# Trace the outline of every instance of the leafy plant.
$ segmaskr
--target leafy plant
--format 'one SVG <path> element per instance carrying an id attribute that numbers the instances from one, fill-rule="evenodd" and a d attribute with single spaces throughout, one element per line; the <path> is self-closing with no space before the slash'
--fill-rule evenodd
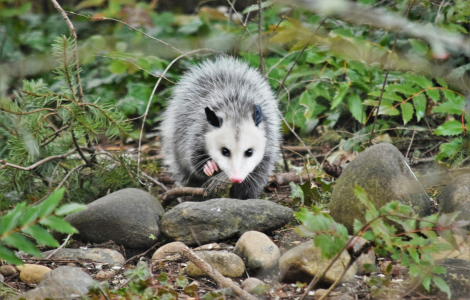
<path id="1" fill-rule="evenodd" d="M 47 227 L 62 233 L 71 234 L 77 233 L 77 230 L 68 223 L 62 219 L 62 216 L 85 209 L 84 205 L 73 203 L 65 204 L 57 208 L 59 202 L 63 199 L 64 190 L 63 188 L 54 192 L 45 200 L 39 204 L 27 207 L 24 202 L 17 205 L 0 218 L 0 260 L 4 260 L 13 264 L 23 264 L 22 260 L 10 249 L 14 248 L 37 257 L 43 256 L 36 246 L 28 237 L 34 238 L 38 244 L 53 247 L 59 247 L 59 244 L 43 226 Z"/>
<path id="2" fill-rule="evenodd" d="M 429 292 L 431 281 L 451 298 L 450 289 L 438 274 L 445 274 L 445 268 L 436 265 L 431 254 L 458 248 L 454 234 L 467 235 L 460 227 L 468 225 L 470 221 L 456 221 L 459 212 L 440 215 L 436 214 L 422 218 L 414 215 L 412 208 L 397 201 L 393 201 L 378 209 L 368 199 L 367 195 L 361 187 L 356 187 L 355 195 L 364 205 L 366 209 L 365 214 L 366 224 L 355 219 L 354 226 L 355 237 L 350 238 L 345 227 L 341 224 L 336 223 L 327 213 L 323 213 L 316 207 L 312 205 L 312 213 L 303 207 L 296 215 L 301 224 L 295 231 L 300 235 L 314 238 L 315 246 L 321 248 L 323 258 L 333 258 L 332 264 L 342 251 L 347 250 L 351 255 L 351 262 L 345 267 L 346 271 L 360 254 L 351 249 L 357 241 L 357 237 L 362 237 L 369 241 L 377 255 L 384 257 L 390 256 L 408 269 L 412 280 L 420 282 Z M 369 283 L 376 287 L 373 291 L 373 297 L 385 291 L 390 282 L 382 279 L 373 277 Z M 439 235 L 448 243 L 443 243 L 438 240 Z M 333 286 L 340 282 L 340 277 Z"/>

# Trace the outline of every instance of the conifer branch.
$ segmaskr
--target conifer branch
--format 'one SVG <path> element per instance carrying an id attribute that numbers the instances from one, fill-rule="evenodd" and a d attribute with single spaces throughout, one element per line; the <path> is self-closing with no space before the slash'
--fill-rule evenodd
<path id="1" fill-rule="evenodd" d="M 56 0 L 51 0 L 51 1 L 55 7 L 60 13 L 66 22 L 69 28 L 71 35 L 74 39 L 75 56 L 77 75 L 76 73 L 77 79 L 77 83 L 79 94 L 79 102 L 83 102 L 83 98 L 84 96 L 82 87 L 81 82 L 80 74 L 79 59 L 78 51 L 77 36 L 75 30 L 75 29 L 72 23 L 65 12 Z"/>
<path id="2" fill-rule="evenodd" d="M 33 164 L 28 167 L 24 167 L 6 162 L 5 160 L 0 160 L 0 164 L 2 164 L 2 166 L 0 166 L 0 170 L 5 168 L 10 167 L 25 171 L 29 171 L 34 169 L 40 165 L 52 160 L 65 158 L 77 151 L 77 149 L 73 149 L 68 152 L 64 154 L 53 156 L 48 157 Z"/>
<path id="3" fill-rule="evenodd" d="M 28 112 L 17 112 L 9 110 L 3 107 L 0 107 L 0 111 L 3 111 L 17 115 L 28 115 L 36 113 L 42 111 L 49 111 L 56 112 L 56 109 L 47 108 L 43 108 L 35 110 Z"/>
<path id="4" fill-rule="evenodd" d="M 79 153 L 79 154 L 85 162 L 86 165 L 89 165 L 89 162 L 81 150 L 74 133 L 73 128 L 71 131 L 72 138 L 75 146 Z"/>
<path id="5" fill-rule="evenodd" d="M 69 87 L 75 100 L 76 101 L 77 101 L 76 97 L 75 92 L 72 81 L 71 74 L 70 74 L 67 62 L 67 49 L 68 39 L 64 39 L 63 42 L 62 46 L 63 50 L 62 49 L 63 59 L 63 67 Z"/>

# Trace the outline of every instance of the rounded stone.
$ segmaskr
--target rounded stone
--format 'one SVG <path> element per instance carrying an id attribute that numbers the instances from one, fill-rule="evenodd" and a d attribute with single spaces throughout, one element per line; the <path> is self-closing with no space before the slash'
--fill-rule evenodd
<path id="1" fill-rule="evenodd" d="M 96 274 L 95 279 L 99 281 L 103 281 L 111 278 L 116 274 L 112 271 L 107 271 L 101 270 Z"/>
<path id="2" fill-rule="evenodd" d="M 164 234 L 170 238 L 184 243 L 187 245 L 193 245 L 221 241 L 235 236 L 239 236 L 249 230 L 265 231 L 277 229 L 287 224 L 293 217 L 293 213 L 291 209 L 266 200 L 248 200 L 250 201 L 222 198 L 220 199 L 214 199 L 203 202 L 185 202 L 176 206 L 165 214 L 162 218 L 161 227 Z"/>
<path id="3" fill-rule="evenodd" d="M 26 264 L 22 265 L 16 267 L 20 272 L 20 280 L 28 284 L 38 284 L 41 280 L 45 274 L 51 272 L 51 269 L 45 266 L 32 264 Z"/>
<path id="4" fill-rule="evenodd" d="M 211 265 L 214 269 L 218 271 L 224 276 L 232 278 L 240 277 L 243 275 L 245 268 L 243 261 L 240 257 L 232 253 L 227 252 L 223 251 L 203 251 L 197 253 L 199 257 Z M 186 268 L 187 275 L 195 277 L 206 276 L 207 274 L 190 261 Z"/>
<path id="5" fill-rule="evenodd" d="M 331 261 L 327 259 L 322 259 L 321 250 L 320 248 L 315 247 L 313 240 L 310 240 L 289 250 L 281 256 L 279 266 L 282 282 L 298 282 L 296 281 L 307 283 L 311 281 L 314 276 L 318 275 L 327 268 Z M 338 260 L 336 261 L 325 275 L 323 281 L 331 283 L 337 279 L 343 271 L 345 266 L 349 263 L 350 257 L 347 252 L 343 251 Z M 353 264 L 345 274 L 341 282 L 348 282 L 353 280 L 357 270 L 357 265 Z"/>
<path id="6" fill-rule="evenodd" d="M 373 247 L 371 246 L 366 252 L 360 255 L 357 259 L 355 263 L 357 264 L 357 275 L 362 275 L 367 274 L 367 273 L 364 267 L 365 264 L 374 265 L 375 265 L 376 257 Z M 362 246 L 368 242 L 367 240 L 361 237 L 354 237 L 354 241 L 356 241 L 353 248 L 354 251 L 358 251 Z"/>
<path id="7" fill-rule="evenodd" d="M 13 266 L 9 265 L 4 265 L 0 267 L 0 274 L 1 274 L 6 277 L 9 277 L 15 275 L 17 272 L 15 268 Z"/>
<path id="8" fill-rule="evenodd" d="M 38 287 L 43 287 L 50 286 L 59 289 L 62 287 L 66 287 L 73 290 L 82 295 L 88 294 L 89 288 L 93 283 L 93 279 L 86 273 L 79 268 L 66 266 L 61 266 L 46 274 L 42 279 Z"/>
<path id="9" fill-rule="evenodd" d="M 188 248 L 187 247 L 184 243 L 180 242 L 173 242 L 168 244 L 167 244 L 157 249 L 155 253 L 152 255 L 152 259 L 157 260 L 163 259 L 169 256 L 174 256 L 181 257 L 178 252 L 182 249 Z"/>
<path id="10" fill-rule="evenodd" d="M 126 247 L 136 249 L 146 249 L 155 244 L 155 240 L 149 237 L 153 235 L 158 238 L 160 234 L 160 229 L 159 224 L 160 216 L 164 214 L 164 210 L 159 201 L 153 196 L 145 191 L 133 188 L 127 188 L 107 195 L 87 205 L 87 209 L 83 211 L 72 214 L 63 219 L 67 221 L 79 231 L 78 238 L 84 241 L 92 243 L 102 243 L 112 240 L 117 244 Z"/>
<path id="11" fill-rule="evenodd" d="M 67 260 L 90 260 L 106 264 L 113 266 L 117 265 L 120 266 L 125 263 L 125 258 L 118 252 L 114 250 L 108 249 L 95 248 L 79 249 L 71 249 L 63 248 L 65 249 L 60 249 L 51 257 L 52 259 Z M 52 250 L 42 253 L 46 257 L 55 250 Z"/>
<path id="12" fill-rule="evenodd" d="M 422 217 L 428 216 L 431 212 L 430 200 L 423 187 L 417 179 L 406 162 L 403 156 L 397 148 L 390 144 L 382 143 L 371 147 L 362 152 L 351 162 L 338 179 L 332 194 L 330 205 L 330 214 L 336 222 L 341 223 L 347 228 L 349 233 L 353 235 L 353 225 L 355 218 L 365 224 L 365 218 L 366 208 L 356 197 L 354 192 L 357 185 L 361 187 L 365 190 L 369 199 L 378 209 L 390 202 L 397 200 L 406 205 L 412 207 L 416 214 Z"/>
<path id="13" fill-rule="evenodd" d="M 279 265 L 280 253 L 279 249 L 271 240 L 268 236 L 263 233 L 256 231 L 247 231 L 239 238 L 233 252 L 245 260 L 247 268 L 251 271 L 263 273 L 271 271 Z"/>
<path id="14" fill-rule="evenodd" d="M 267 286 L 264 282 L 259 279 L 254 277 L 252 277 L 245 279 L 241 284 L 241 288 L 251 294 L 260 295 L 266 293 L 267 287 Z"/>
<path id="15" fill-rule="evenodd" d="M 443 189 L 441 193 L 437 198 L 440 205 L 439 208 L 439 214 L 448 213 L 452 213 L 457 211 L 461 212 L 460 213 L 455 220 L 459 220 L 470 221 L 470 174 L 464 174 L 454 179 Z M 470 230 L 470 224 L 464 227 L 468 230 Z"/>

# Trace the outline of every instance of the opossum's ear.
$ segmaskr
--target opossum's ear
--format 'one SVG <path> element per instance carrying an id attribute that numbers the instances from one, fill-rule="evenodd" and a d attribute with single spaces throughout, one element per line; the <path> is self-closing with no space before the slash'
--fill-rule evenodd
<path id="1" fill-rule="evenodd" d="M 263 118 L 262 116 L 261 107 L 259 105 L 255 105 L 255 109 L 253 114 L 253 118 L 256 126 L 258 126 L 261 122 Z"/>
<path id="2" fill-rule="evenodd" d="M 223 123 L 223 119 L 217 116 L 213 110 L 210 107 L 206 107 L 205 110 L 206 117 L 209 124 L 215 127 L 221 127 Z"/>

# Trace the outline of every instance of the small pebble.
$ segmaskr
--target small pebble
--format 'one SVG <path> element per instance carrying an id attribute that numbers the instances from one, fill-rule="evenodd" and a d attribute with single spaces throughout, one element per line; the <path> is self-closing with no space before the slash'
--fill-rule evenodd
<path id="1" fill-rule="evenodd" d="M 114 276 L 114 272 L 112 271 L 106 271 L 102 270 L 98 272 L 95 278 L 96 280 L 101 281 L 109 279 L 113 277 Z"/>
<path id="2" fill-rule="evenodd" d="M 15 275 L 17 272 L 15 268 L 13 266 L 9 265 L 4 265 L 0 267 L 0 272 L 3 276 L 8 277 Z"/>

